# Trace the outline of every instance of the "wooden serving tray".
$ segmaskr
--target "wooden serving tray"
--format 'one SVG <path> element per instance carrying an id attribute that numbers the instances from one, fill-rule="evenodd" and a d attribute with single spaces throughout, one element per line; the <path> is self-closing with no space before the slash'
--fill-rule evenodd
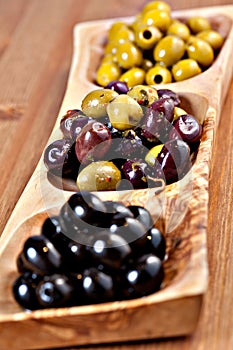
<path id="1" fill-rule="evenodd" d="M 24 312 L 14 300 L 11 289 L 13 281 L 17 275 L 16 266 L 16 258 L 26 238 L 33 234 L 39 234 L 42 222 L 49 215 L 56 214 L 64 203 L 74 192 L 58 188 L 49 181 L 42 158 L 29 181 L 6 226 L 0 241 L 0 263 L 1 273 L 0 296 L 0 349 L 34 349 L 96 343 L 114 342 L 185 335 L 192 333 L 197 323 L 203 296 L 207 288 L 208 276 L 206 241 L 208 206 L 208 187 L 211 157 L 215 132 L 217 128 L 222 105 L 226 96 L 233 72 L 232 58 L 233 50 L 233 5 L 178 11 L 173 13 L 173 17 L 207 16 L 211 22 L 225 37 L 225 42 L 215 62 L 208 70 L 196 77 L 182 82 L 165 85 L 180 94 L 183 108 L 198 118 L 204 125 L 203 135 L 197 156 L 191 171 L 180 181 L 164 188 L 116 192 L 101 192 L 95 193 L 103 199 L 120 200 L 127 204 L 138 204 L 147 207 L 153 216 L 155 225 L 161 228 L 166 235 L 168 258 L 165 262 L 165 279 L 162 289 L 158 292 L 143 298 L 127 301 L 120 301 L 102 304 L 68 308 L 41 310 L 30 312 Z M 108 28 L 117 18 L 108 20 L 97 21 L 79 24 L 74 28 L 74 53 L 65 96 L 57 121 L 48 143 L 61 137 L 59 122 L 68 109 L 79 108 L 82 100 L 86 93 L 98 87 L 92 83 L 103 49 L 103 45 Z M 129 23 L 133 18 L 120 18 Z"/>

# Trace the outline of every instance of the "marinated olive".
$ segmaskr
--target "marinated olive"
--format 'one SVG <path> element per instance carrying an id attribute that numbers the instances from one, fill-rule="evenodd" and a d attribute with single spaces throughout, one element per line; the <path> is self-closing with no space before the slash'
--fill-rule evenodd
<path id="1" fill-rule="evenodd" d="M 103 124 L 97 121 L 93 121 L 85 125 L 81 131 L 77 136 L 76 140 L 75 149 L 76 155 L 80 162 L 87 163 L 94 160 L 101 159 L 109 149 L 111 145 L 111 134 L 108 128 Z"/>
<path id="2" fill-rule="evenodd" d="M 148 186 L 146 174 L 145 172 L 146 168 L 146 164 L 139 161 L 129 160 L 127 160 L 122 167 L 122 172 L 125 179 L 129 181 L 129 182 L 133 187 L 134 189 L 147 188 Z"/>
<path id="3" fill-rule="evenodd" d="M 123 73 L 119 79 L 119 80 L 124 82 L 127 83 L 127 84 L 129 88 L 134 86 L 136 85 L 143 84 L 145 77 L 145 72 L 143 69 L 136 67 L 134 67 Z"/>
<path id="4" fill-rule="evenodd" d="M 157 145 L 151 148 L 148 152 L 145 158 L 145 160 L 149 165 L 153 166 L 155 164 L 155 160 L 161 151 L 164 145 L 162 144 L 158 144 L 160 145 Z"/>
<path id="5" fill-rule="evenodd" d="M 86 95 L 82 101 L 81 107 L 84 114 L 90 117 L 94 118 L 98 118 L 102 117 L 106 115 L 106 107 L 107 103 L 113 99 L 115 97 L 119 95 L 116 91 L 109 89 L 98 89 L 92 91 Z"/>
<path id="6" fill-rule="evenodd" d="M 181 59 L 183 56 L 185 52 L 185 45 L 184 41 L 180 38 L 176 36 L 168 35 L 161 39 L 157 45 L 155 46 L 154 53 L 154 57 L 155 61 L 161 62 L 165 64 L 167 67 L 171 66 Z"/>
<path id="7" fill-rule="evenodd" d="M 89 164 L 89 165 L 82 169 L 78 176 L 77 181 L 77 185 L 80 190 L 93 191 L 98 191 L 115 190 L 118 183 L 121 179 L 121 175 L 120 171 L 112 162 L 104 161 L 96 161 L 98 162 L 93 162 Z"/>
<path id="8" fill-rule="evenodd" d="M 107 113 L 109 117 L 111 123 L 113 127 L 119 130 L 124 130 L 129 129 L 136 126 L 140 121 L 143 115 L 143 113 L 142 109 L 138 103 L 131 97 L 129 95 L 125 95 L 121 94 L 123 95 L 119 95 L 107 104 Z"/>
<path id="9" fill-rule="evenodd" d="M 191 143 L 199 141 L 202 133 L 202 127 L 198 122 L 192 115 L 189 115 L 185 114 L 187 115 L 182 115 L 177 118 L 174 122 L 173 124 L 173 128 L 170 133 L 170 139 L 179 139 L 179 138 L 188 143 L 188 144 Z"/>
<path id="10" fill-rule="evenodd" d="M 73 122 L 75 120 L 80 117 L 84 117 L 83 112 L 77 109 L 73 110 L 71 110 L 67 111 L 66 115 L 63 116 L 60 122 L 60 128 L 62 132 L 66 139 L 67 138 L 72 138 L 70 134 L 70 129 Z"/>
<path id="11" fill-rule="evenodd" d="M 175 106 L 174 111 L 174 116 L 173 121 L 174 121 L 180 116 L 188 114 L 186 113 L 188 112 L 183 109 L 179 107 Z"/>
<path id="12" fill-rule="evenodd" d="M 97 72 L 96 80 L 99 85 L 103 86 L 107 85 L 110 81 L 115 80 L 117 80 L 120 76 L 122 72 L 120 68 L 116 63 L 110 62 L 104 62 L 106 63 L 102 63 L 98 69 Z"/>
<path id="13" fill-rule="evenodd" d="M 127 93 L 127 95 L 131 97 L 135 100 L 137 101 L 137 103 L 143 106 L 147 107 L 149 106 L 158 99 L 158 94 L 156 89 L 152 87 L 144 85 L 138 85 L 136 86 L 131 88 Z"/>
<path id="14" fill-rule="evenodd" d="M 179 106 L 180 102 L 181 102 L 179 97 L 178 94 L 173 91 L 169 89 L 157 89 L 158 94 L 159 98 L 171 98 L 173 100 L 174 104 L 174 106 Z"/>
<path id="15" fill-rule="evenodd" d="M 160 84 L 164 84 L 171 83 L 172 81 L 172 76 L 170 72 L 167 68 L 162 66 L 158 64 L 154 67 L 148 70 L 148 71 L 145 78 L 147 84 L 149 85 Z"/>
<path id="16" fill-rule="evenodd" d="M 181 60 L 175 64 L 172 68 L 172 74 L 176 82 L 177 81 L 183 81 L 183 80 L 191 78 L 201 73 L 202 71 L 196 60 L 189 58 L 190 59 L 185 59 Z"/>
<path id="17" fill-rule="evenodd" d="M 109 82 L 105 88 L 107 89 L 111 89 L 115 91 L 119 94 L 126 94 L 128 91 L 129 90 L 127 84 L 124 82 L 117 80 L 113 80 Z"/>

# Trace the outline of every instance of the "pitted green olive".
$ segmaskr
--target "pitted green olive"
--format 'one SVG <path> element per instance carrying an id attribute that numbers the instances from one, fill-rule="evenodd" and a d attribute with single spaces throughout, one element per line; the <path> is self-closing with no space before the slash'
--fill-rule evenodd
<path id="1" fill-rule="evenodd" d="M 223 44 L 224 39 L 223 38 L 217 31 L 211 30 L 205 30 L 203 31 L 198 33 L 197 36 L 199 38 L 209 43 L 211 47 L 215 50 L 216 50 L 220 49 Z"/>
<path id="2" fill-rule="evenodd" d="M 161 39 L 162 35 L 162 34 L 158 28 L 154 26 L 150 26 L 144 25 L 136 31 L 135 36 L 135 41 L 138 46 L 142 49 L 146 49 L 145 50 L 153 48 L 157 42 Z"/>
<path id="3" fill-rule="evenodd" d="M 168 35 L 161 39 L 154 49 L 154 57 L 155 61 L 159 62 L 163 62 L 167 67 L 171 66 L 182 58 L 185 52 L 185 45 L 184 41 L 180 38 L 176 36 L 170 35 Z"/>
<path id="4" fill-rule="evenodd" d="M 192 38 L 187 44 L 187 51 L 188 57 L 195 60 L 201 65 L 205 67 L 206 67 L 210 66 L 213 62 L 214 58 L 214 52 L 212 48 L 209 43 L 201 39 L 196 37 L 197 38 Z"/>
<path id="5" fill-rule="evenodd" d="M 119 80 L 125 82 L 129 88 L 139 84 L 143 84 L 145 77 L 145 72 L 143 69 L 135 67 L 136 68 L 132 68 L 127 71 L 120 76 Z"/>
<path id="6" fill-rule="evenodd" d="M 81 107 L 84 114 L 87 116 L 94 118 L 98 118 L 102 117 L 106 115 L 106 107 L 109 101 L 110 101 L 115 98 L 119 94 L 115 91 L 110 89 L 98 89 L 92 91 L 86 95 L 82 101 Z"/>
<path id="7" fill-rule="evenodd" d="M 111 162 L 107 161 L 96 161 L 98 162 L 93 162 L 88 165 L 84 168 L 82 170 L 79 174 L 77 180 L 77 185 L 80 191 L 102 191 L 115 190 L 118 183 L 121 179 L 121 173 L 119 169 Z"/>
<path id="8" fill-rule="evenodd" d="M 110 102 L 108 103 L 107 108 L 107 113 L 109 117 L 111 123 L 113 127 L 119 130 L 124 130 L 134 128 L 140 121 L 143 115 L 143 113 L 142 109 L 138 103 L 131 97 L 127 95 L 121 94 L 123 95 L 119 95 Z"/>
<path id="9" fill-rule="evenodd" d="M 187 41 L 190 35 L 190 31 L 187 25 L 179 21 L 175 21 L 168 27 L 167 34 L 168 35 L 175 35 L 181 38 L 182 40 Z"/>
<path id="10" fill-rule="evenodd" d="M 147 74 L 146 72 L 146 77 L 145 79 L 147 84 L 149 85 L 160 84 L 164 84 L 171 83 L 172 81 L 172 76 L 171 72 L 167 68 L 162 66 L 158 64 L 154 67 L 148 70 Z"/>
<path id="11" fill-rule="evenodd" d="M 116 58 L 118 63 L 121 67 L 125 69 L 129 69 L 135 66 L 140 66 L 142 62 L 143 58 L 143 56 L 141 50 L 135 45 L 132 42 L 126 41 L 118 44 L 116 50 Z"/>
<path id="12" fill-rule="evenodd" d="M 201 73 L 201 69 L 196 61 L 192 59 L 183 59 L 176 63 L 172 68 L 172 74 L 174 78 L 175 81 L 181 81 L 195 76 Z"/>
<path id="13" fill-rule="evenodd" d="M 141 105 L 148 107 L 149 106 L 158 99 L 158 94 L 156 89 L 152 87 L 145 85 L 137 85 L 129 90 L 126 94 L 135 100 Z"/>
<path id="14" fill-rule="evenodd" d="M 142 22 L 143 22 L 149 26 L 153 26 L 157 27 L 160 31 L 165 32 L 166 32 L 171 22 L 171 18 L 169 13 L 165 11 L 162 11 L 158 9 L 152 9 L 154 10 L 146 11 L 142 16 Z"/>
<path id="15" fill-rule="evenodd" d="M 114 80 L 118 80 L 122 72 L 120 67 L 115 63 L 111 62 L 106 62 L 101 64 L 97 71 L 97 75 L 96 80 L 98 84 L 102 86 L 106 86 L 110 81 Z"/>
<path id="16" fill-rule="evenodd" d="M 210 23 L 209 22 L 206 18 L 202 17 L 194 16 L 196 17 L 192 17 L 187 20 L 187 24 L 191 30 L 192 32 L 192 33 L 196 34 L 204 30 L 211 29 Z"/>

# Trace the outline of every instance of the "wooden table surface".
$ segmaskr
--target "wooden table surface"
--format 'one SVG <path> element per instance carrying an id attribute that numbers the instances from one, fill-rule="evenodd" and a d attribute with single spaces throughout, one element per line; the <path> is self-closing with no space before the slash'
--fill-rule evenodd
<path id="1" fill-rule="evenodd" d="M 104 0 L 0 0 L 0 138 L 1 142 L 0 161 L 0 233 L 1 233 L 38 161 L 52 129 L 64 95 L 72 54 L 72 32 L 74 24 L 83 21 L 113 17 L 136 15 L 147 0 Z M 233 230 L 232 216 L 233 206 L 233 173 L 232 169 L 233 159 L 233 84 L 231 84 L 222 113 L 215 144 L 210 183 L 210 192 L 208 238 L 209 287 L 204 299 L 202 311 L 196 331 L 191 336 L 183 338 L 136 343 L 99 345 L 95 347 L 78 347 L 75 349 L 136 350 L 147 350 L 151 349 L 166 350 L 228 350 L 233 349 Z M 189 0 L 166 1 L 171 4 L 173 10 L 227 4 L 232 4 L 232 0 Z"/>

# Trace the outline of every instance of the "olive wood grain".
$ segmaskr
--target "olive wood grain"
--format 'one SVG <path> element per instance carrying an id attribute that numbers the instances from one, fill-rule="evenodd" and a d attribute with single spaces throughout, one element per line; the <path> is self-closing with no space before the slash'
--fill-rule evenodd
<path id="1" fill-rule="evenodd" d="M 203 125 L 203 133 L 196 159 L 190 172 L 181 180 L 164 188 L 129 191 L 95 193 L 103 199 L 120 200 L 127 204 L 139 204 L 149 209 L 154 219 L 155 225 L 164 232 L 167 242 L 167 258 L 164 264 L 165 270 L 165 279 L 161 291 L 140 299 L 78 307 L 24 312 L 13 299 L 11 288 L 17 274 L 15 261 L 25 239 L 32 234 L 39 234 L 42 222 L 48 216 L 58 213 L 59 209 L 73 192 L 57 188 L 48 180 L 46 170 L 42 158 L 16 206 L 6 226 L 1 238 L 0 253 L 1 279 L 0 292 L 0 313 L 1 349 L 27 349 L 107 342 L 168 337 L 189 334 L 195 329 L 201 307 L 202 299 L 207 287 L 208 277 L 206 242 L 206 232 L 208 212 L 208 198 L 209 172 L 215 131 L 219 121 L 220 113 L 232 75 L 231 57 L 233 52 L 233 6 L 216 7 L 179 11 L 173 13 L 177 17 L 185 17 L 200 15 L 208 17 L 225 37 L 225 43 L 212 67 L 198 76 L 183 82 L 166 85 L 166 87 L 178 92 L 181 98 L 181 105 L 190 113 L 194 114 Z M 74 32 L 74 54 L 65 96 L 53 131 L 48 143 L 60 137 L 59 125 L 61 117 L 68 109 L 80 107 L 81 100 L 86 93 L 97 87 L 93 82 L 95 72 L 103 51 L 103 44 L 108 28 L 116 19 L 84 23 L 76 26 Z M 127 22 L 131 18 L 122 18 Z M 159 320 L 155 327 L 154 320 Z M 11 336 L 13 329 L 15 337 Z"/>

